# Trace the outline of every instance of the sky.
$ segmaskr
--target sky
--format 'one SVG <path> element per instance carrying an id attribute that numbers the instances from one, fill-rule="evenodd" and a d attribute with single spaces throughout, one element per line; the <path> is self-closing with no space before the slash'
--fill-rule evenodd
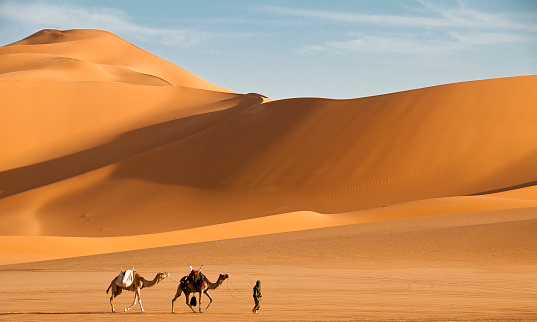
<path id="1" fill-rule="evenodd" d="M 151 0 L 84 1 L 80 0 L 0 0 L 0 46 L 15 42 L 45 28 L 66 29 L 89 28 L 107 30 L 144 49 L 186 69 L 212 83 L 240 93 L 256 92 L 275 99 L 298 97 L 352 98 L 377 95 L 449 83 L 493 78 L 537 74 L 537 0 L 461 0 L 457 1 L 427 0 L 286 0 L 251 1 L 241 0 Z"/>

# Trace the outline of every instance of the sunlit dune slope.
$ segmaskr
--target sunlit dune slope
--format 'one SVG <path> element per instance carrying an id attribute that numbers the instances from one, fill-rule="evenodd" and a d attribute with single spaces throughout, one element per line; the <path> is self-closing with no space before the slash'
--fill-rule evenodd
<path id="1" fill-rule="evenodd" d="M 84 29 L 62 31 L 50 29 L 44 29 L 20 41 L 0 48 L 2 59 L 0 66 L 1 79 L 23 78 L 49 80 L 58 78 L 62 80 L 90 80 L 95 79 L 129 83 L 141 83 L 151 85 L 172 85 L 196 88 L 208 90 L 230 92 L 226 89 L 208 82 L 184 69 L 146 51 L 107 31 Z M 10 75 L 15 73 L 20 75 Z"/>
<path id="2" fill-rule="evenodd" d="M 469 234 L 484 247 L 500 243 L 507 249 L 513 246 L 513 240 L 521 238 L 529 238 L 531 234 L 522 237 L 520 228 L 514 231 L 507 229 L 500 234 L 475 236 L 470 232 L 460 232 L 461 226 L 483 227 L 492 224 L 500 224 L 516 222 L 529 232 L 537 217 L 537 209 L 536 186 L 524 188 L 481 196 L 471 196 L 451 197 L 414 201 L 387 207 L 369 209 L 341 214 L 323 214 L 307 211 L 294 212 L 161 233 L 125 236 L 99 237 L 101 238 L 38 236 L 41 228 L 35 218 L 22 214 L 15 216 L 4 216 L 0 222 L 0 235 L 9 235 L 0 237 L 0 264 L 52 259 L 151 248 L 153 253 L 157 247 L 201 243 L 210 241 L 227 240 L 244 237 L 269 235 L 268 239 L 279 239 L 275 234 L 305 230 L 320 229 L 316 234 L 317 241 L 310 240 L 301 246 L 302 255 L 307 254 L 306 248 L 314 249 L 317 255 L 324 253 L 323 257 L 333 255 L 334 248 L 326 247 L 326 252 L 319 252 L 327 230 L 321 228 L 346 226 L 345 230 L 356 230 L 356 236 L 364 235 L 375 236 L 376 243 L 356 248 L 354 243 L 347 244 L 348 254 L 363 256 L 366 251 L 374 253 L 387 251 L 382 249 L 386 243 L 398 244 L 391 240 L 401 238 L 397 234 L 386 237 L 388 232 L 382 229 L 372 229 L 376 222 L 385 222 L 379 226 L 395 228 L 409 235 L 420 231 L 419 221 L 433 222 L 442 217 L 441 223 L 428 227 L 435 240 L 415 238 L 417 244 L 425 245 L 432 244 L 440 251 L 438 231 L 447 228 L 454 230 L 459 234 Z M 535 241 L 530 238 L 491 260 L 513 264 L 511 254 L 522 252 L 535 254 Z M 56 222 L 58 231 L 68 231 L 68 224 L 90 225 L 93 217 L 88 214 L 67 223 Z M 278 247 L 273 247 L 275 242 L 268 241 L 273 249 L 269 257 L 266 249 L 261 253 L 255 250 L 253 252 L 268 260 L 281 257 L 273 253 L 283 254 Z M 143 220 L 143 225 L 147 229 L 160 227 L 159 216 L 149 216 L 158 220 Z M 423 256 L 423 253 L 399 245 L 398 250 L 406 256 Z M 456 253 L 461 244 L 460 235 L 454 243 L 458 246 L 444 250 L 445 253 Z M 231 258 L 236 261 L 240 252 L 234 251 L 221 256 Z M 450 258 L 466 258 L 473 255 L 460 253 Z M 292 261 L 308 261 L 294 253 Z M 471 241 L 465 247 L 476 247 Z M 242 246 L 243 251 L 248 248 L 248 243 Z M 436 261 L 441 257 L 427 259 Z M 11 226 L 11 232 L 4 229 Z M 514 234 L 517 238 L 506 237 Z M 524 256 L 521 261 L 530 259 Z M 252 254 L 246 250 L 243 254 Z M 137 264 L 142 259 L 136 259 Z M 511 241 L 504 243 L 506 239 Z"/>
<path id="3" fill-rule="evenodd" d="M 0 136 L 4 148 L 0 162 L 0 214 L 4 235 L 90 236 L 121 236 L 166 232 L 303 211 L 326 214 L 352 213 L 359 217 L 360 211 L 427 199 L 482 194 L 533 186 L 537 181 L 537 128 L 534 121 L 537 117 L 537 75 L 459 83 L 372 97 L 347 100 L 308 98 L 271 101 L 258 94 L 237 94 L 208 83 L 180 68 L 140 49 L 110 33 L 93 30 L 56 31 L 45 30 L 17 43 L 0 48 L 0 90 L 6 103 L 0 112 Z M 502 208 L 533 206 L 534 197 L 527 203 L 501 203 L 506 206 L 456 208 L 457 212 Z M 393 212 L 382 219 L 396 218 Z M 283 215 L 280 226 L 287 224 Z"/>
<path id="4" fill-rule="evenodd" d="M 0 80 L 21 79 L 29 80 L 60 81 L 101 81 L 145 85 L 163 86 L 170 85 L 167 81 L 159 77 L 134 71 L 126 67 L 113 65 L 97 64 L 75 59 L 46 54 L 31 53 L 2 54 L 2 60 Z"/>
<path id="5" fill-rule="evenodd" d="M 88 238 L 82 237 L 14 236 L 0 236 L 0 265 L 4 264 L 108 253 L 109 260 L 106 265 L 127 267 L 136 262 L 136 266 L 169 267 L 193 261 L 202 262 L 209 266 L 227 263 L 252 265 L 252 254 L 256 254 L 256 265 L 311 265 L 333 267 L 337 264 L 342 264 L 349 268 L 361 268 L 371 266 L 376 268 L 397 267 L 409 262 L 413 265 L 478 266 L 485 267 L 490 265 L 535 267 L 537 241 L 533 236 L 537 225 L 537 207 L 457 213 L 423 215 L 419 210 L 415 217 L 408 218 L 404 217 L 381 221 L 359 221 L 355 215 L 354 222 L 346 220 L 346 225 L 330 225 L 339 215 L 327 216 L 302 213 L 286 214 L 240 222 L 165 233 L 119 237 Z M 298 225 L 297 220 L 315 222 L 307 231 L 293 232 Z M 135 252 L 116 253 L 122 251 L 145 249 L 143 257 Z M 176 245 L 180 250 L 158 247 Z M 74 262 L 92 260 L 82 257 Z M 366 215 L 375 215 L 375 211 L 367 211 Z M 235 246 L 230 249 L 224 249 L 231 244 Z M 284 222 L 290 223 L 282 228 Z"/>
<path id="6" fill-rule="evenodd" d="M 207 103 L 212 103 L 236 97 L 234 93 L 209 83 L 183 69 L 145 51 L 108 32 L 96 30 L 43 30 L 19 42 L 0 48 L 0 88 L 3 103 L 0 112 L 0 138 L 3 152 L 0 156 L 0 171 L 13 169 L 54 159 L 102 145 L 129 131 L 177 118 L 222 108 L 221 104 L 216 107 L 207 107 Z"/>

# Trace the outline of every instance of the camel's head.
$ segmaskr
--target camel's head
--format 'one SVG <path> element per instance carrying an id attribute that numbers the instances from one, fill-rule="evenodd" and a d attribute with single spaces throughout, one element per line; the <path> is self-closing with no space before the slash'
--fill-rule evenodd
<path id="1" fill-rule="evenodd" d="M 220 274 L 219 277 L 219 279 L 223 281 L 224 280 L 225 280 L 231 276 L 228 274 Z"/>
<path id="2" fill-rule="evenodd" d="M 166 272 L 161 272 L 157 274 L 157 278 L 156 278 L 158 282 L 159 282 L 168 277 L 169 277 L 169 274 Z"/>

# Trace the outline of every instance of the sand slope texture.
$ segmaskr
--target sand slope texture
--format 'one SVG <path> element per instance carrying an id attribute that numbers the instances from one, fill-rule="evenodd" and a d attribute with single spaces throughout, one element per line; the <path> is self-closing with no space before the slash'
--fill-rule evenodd
<path id="1" fill-rule="evenodd" d="M 206 264 L 204 271 L 212 280 L 225 271 L 233 277 L 214 292 L 215 304 L 209 320 L 245 320 L 250 318 L 251 288 L 256 279 L 263 279 L 266 293 L 260 321 L 278 320 L 433 319 L 533 319 L 537 314 L 537 139 L 537 75 L 449 84 L 371 97 L 343 100 L 308 98 L 272 100 L 256 93 L 239 94 L 213 84 L 104 30 L 46 30 L 0 49 L 0 147 L 0 266 L 6 291 L 1 294 L 0 320 L 101 320 L 110 309 L 105 289 L 120 268 L 133 266 L 148 279 L 159 271 L 169 271 L 176 280 L 188 272 L 188 266 Z M 144 292 L 144 307 L 154 312 L 153 319 L 165 318 L 177 285 L 168 279 Z M 71 286 L 79 275 L 87 279 L 83 304 Z M 133 294 L 128 292 L 115 300 L 121 308 L 131 303 Z M 191 312 L 180 297 L 175 308 L 181 315 Z M 133 319 L 143 318 L 129 311 Z"/>

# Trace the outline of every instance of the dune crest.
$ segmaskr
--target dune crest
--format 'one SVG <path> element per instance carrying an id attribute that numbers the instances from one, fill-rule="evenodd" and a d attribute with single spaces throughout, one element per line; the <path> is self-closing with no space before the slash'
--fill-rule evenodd
<path id="1" fill-rule="evenodd" d="M 26 45 L 54 44 L 63 42 L 76 41 L 84 39 L 100 37 L 118 37 L 114 34 L 103 30 L 80 29 L 72 30 L 67 30 L 63 31 L 55 29 L 43 29 L 21 40 L 14 43 L 10 44 L 11 46 Z"/>
<path id="2" fill-rule="evenodd" d="M 157 78 L 170 85 L 196 88 L 214 91 L 232 92 L 222 87 L 214 85 L 204 80 L 182 68 L 148 52 L 126 41 L 114 34 L 106 31 L 85 29 L 81 30 L 69 30 L 63 31 L 51 29 L 44 29 L 20 41 L 0 48 L 0 56 L 15 54 L 25 61 L 20 64 L 23 69 L 25 65 L 42 63 L 38 54 L 47 55 L 57 59 L 44 63 L 49 64 L 48 69 L 57 69 L 55 62 L 74 62 L 79 61 L 81 66 L 64 66 L 64 80 L 70 80 L 77 72 L 72 70 L 78 68 L 109 69 L 114 70 L 117 77 L 116 82 L 122 82 L 131 83 L 136 76 L 145 75 L 149 77 Z M 16 57 L 0 65 L 0 70 L 14 65 Z M 46 80 L 47 74 L 52 72 L 45 67 L 40 71 L 46 75 L 34 75 L 34 77 L 41 76 L 41 80 Z M 81 79 L 88 75 L 87 70 L 77 71 Z M 104 72 L 101 81 L 111 81 Z M 22 54 L 34 54 L 34 63 L 30 60 L 31 56 Z M 86 81 L 92 80 L 90 75 Z M 127 75 L 117 75 L 125 72 Z"/>

